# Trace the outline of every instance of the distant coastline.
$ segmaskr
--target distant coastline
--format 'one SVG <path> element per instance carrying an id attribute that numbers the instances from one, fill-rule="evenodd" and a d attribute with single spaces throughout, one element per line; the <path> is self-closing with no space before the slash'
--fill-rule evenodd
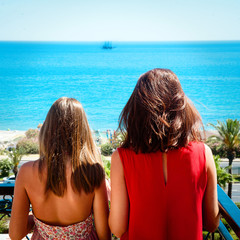
<path id="1" fill-rule="evenodd" d="M 13 130 L 0 130 L 0 150 L 6 149 L 9 147 L 13 147 L 15 148 L 18 141 L 23 138 L 25 137 L 25 132 L 27 131 Z M 92 135 L 95 142 L 99 145 L 104 143 L 108 141 L 112 136 L 114 132 L 113 131 L 108 129 L 109 130 L 104 131 L 92 130 Z"/>
<path id="2" fill-rule="evenodd" d="M 25 133 L 26 131 L 13 130 L 9 130 L 5 131 L 6 130 L 0 130 L 0 150 L 7 149 L 5 148 L 12 147 L 16 147 L 17 142 L 22 138 L 25 137 Z M 108 130 L 104 131 L 92 130 L 93 139 L 94 139 L 97 144 L 102 144 L 108 141 L 113 133 L 113 131 Z M 216 135 L 217 133 L 217 131 L 213 130 L 208 130 L 206 131 L 205 132 L 206 138 L 207 138 L 212 135 Z M 108 133 L 109 131 L 109 135 Z"/>

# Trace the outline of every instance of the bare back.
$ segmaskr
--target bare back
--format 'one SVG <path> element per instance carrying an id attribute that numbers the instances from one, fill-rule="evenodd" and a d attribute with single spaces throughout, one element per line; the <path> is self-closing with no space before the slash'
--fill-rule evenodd
<path id="1" fill-rule="evenodd" d="M 46 223 L 53 225 L 62 225 L 60 226 L 68 225 L 82 221 L 86 219 L 90 214 L 92 210 L 93 201 L 94 193 L 87 194 L 82 190 L 80 195 L 77 191 L 74 192 L 72 188 L 70 183 L 71 175 L 70 166 L 67 166 L 66 172 L 67 182 L 67 190 L 63 197 L 59 197 L 49 191 L 50 192 L 45 193 L 45 189 L 47 174 L 46 168 L 43 167 L 43 170 L 41 180 L 38 171 L 39 160 L 25 164 L 23 170 L 27 172 L 28 177 L 28 181 L 25 182 L 25 188 L 30 201 L 32 205 L 33 212 L 36 217 Z"/>
<path id="2" fill-rule="evenodd" d="M 28 162 L 23 165 L 20 170 L 17 177 L 14 190 L 14 197 L 9 232 L 11 239 L 22 239 L 32 229 L 34 224 L 32 216 L 29 213 L 29 206 L 32 205 L 33 212 L 36 218 L 49 225 L 65 226 L 84 221 L 93 211 L 95 228 L 99 239 L 102 240 L 111 238 L 110 231 L 108 225 L 108 215 L 109 211 L 108 206 L 106 185 L 104 178 L 99 188 L 95 188 L 93 193 L 87 195 L 83 190 L 79 195 L 78 191 L 74 192 L 70 183 L 70 167 L 67 167 L 66 173 L 67 181 L 67 189 L 63 197 L 58 197 L 49 191 L 46 195 L 45 193 L 46 175 L 47 173 L 43 166 L 42 178 L 40 180 L 40 176 L 38 172 L 38 167 L 39 161 L 35 161 L 33 162 Z"/>

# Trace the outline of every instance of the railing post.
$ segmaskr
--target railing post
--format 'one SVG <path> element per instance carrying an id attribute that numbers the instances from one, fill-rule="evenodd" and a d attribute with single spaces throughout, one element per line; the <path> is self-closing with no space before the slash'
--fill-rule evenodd
<path id="1" fill-rule="evenodd" d="M 226 194 L 220 186 L 219 185 L 217 186 L 218 190 L 218 195 L 219 209 L 221 214 L 227 222 L 238 237 L 240 238 L 240 211 L 236 205 L 234 203 Z M 218 228 L 220 233 L 223 234 L 224 239 L 233 239 L 226 228 L 221 221 Z"/>

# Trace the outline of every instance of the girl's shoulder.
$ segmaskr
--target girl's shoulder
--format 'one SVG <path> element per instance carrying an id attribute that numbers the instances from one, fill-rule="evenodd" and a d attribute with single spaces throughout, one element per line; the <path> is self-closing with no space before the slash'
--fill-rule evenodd
<path id="1" fill-rule="evenodd" d="M 30 173 L 33 171 L 38 170 L 40 160 L 39 159 L 34 161 L 29 161 L 23 164 L 19 170 L 19 173 L 23 174 Z"/>
<path id="2" fill-rule="evenodd" d="M 38 170 L 39 162 L 41 160 L 37 160 L 33 161 L 29 161 L 23 164 L 20 168 L 18 172 L 17 177 L 18 182 L 20 182 L 26 186 L 28 183 L 34 181 L 34 180 L 38 174 Z"/>

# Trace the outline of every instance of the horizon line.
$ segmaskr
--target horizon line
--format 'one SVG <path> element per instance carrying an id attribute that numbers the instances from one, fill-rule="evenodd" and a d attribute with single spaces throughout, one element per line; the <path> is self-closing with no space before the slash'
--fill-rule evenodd
<path id="1" fill-rule="evenodd" d="M 97 41 L 91 40 L 0 40 L 0 42 L 44 42 L 58 42 L 75 43 L 95 43 L 110 42 L 129 43 L 160 43 L 173 42 L 239 42 L 240 40 L 240 39 L 238 40 L 95 40 Z"/>

